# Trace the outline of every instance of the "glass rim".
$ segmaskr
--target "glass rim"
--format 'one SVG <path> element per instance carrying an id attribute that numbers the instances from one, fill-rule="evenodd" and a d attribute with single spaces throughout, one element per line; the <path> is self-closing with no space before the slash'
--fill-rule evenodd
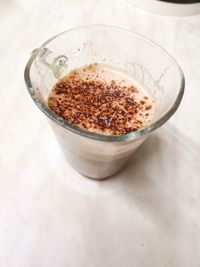
<path id="1" fill-rule="evenodd" d="M 112 142 L 131 141 L 140 138 L 162 126 L 176 111 L 179 106 L 182 99 L 184 93 L 185 83 L 185 78 L 183 73 L 180 67 L 176 61 L 167 51 L 151 40 L 142 35 L 130 30 L 108 25 L 102 24 L 95 24 L 91 25 L 88 25 L 76 27 L 65 31 L 58 34 L 49 39 L 45 42 L 38 48 L 34 50 L 25 67 L 24 74 L 25 83 L 29 93 L 31 97 L 40 110 L 48 117 L 56 123 L 62 127 L 72 132 L 85 137 L 99 141 Z M 112 30 L 116 30 L 131 34 L 149 43 L 155 47 L 159 49 L 169 58 L 171 62 L 177 69 L 179 73 L 180 77 L 180 84 L 178 94 L 173 102 L 171 106 L 163 116 L 155 122 L 144 128 L 136 131 L 121 135 L 117 136 L 112 136 L 102 135 L 83 130 L 76 126 L 66 122 L 51 111 L 39 98 L 35 96 L 30 76 L 30 71 L 31 67 L 41 50 L 45 48 L 46 45 L 56 38 L 66 33 L 77 30 L 83 30 L 90 28 L 104 28 Z"/>

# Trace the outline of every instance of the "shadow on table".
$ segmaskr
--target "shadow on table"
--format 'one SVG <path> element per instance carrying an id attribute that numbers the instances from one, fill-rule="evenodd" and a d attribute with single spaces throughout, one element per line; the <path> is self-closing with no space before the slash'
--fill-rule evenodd
<path id="1" fill-rule="evenodd" d="M 169 235 L 175 235 L 181 224 L 181 211 L 180 206 L 182 197 L 185 197 L 187 192 L 183 191 L 187 189 L 182 186 L 188 183 L 187 178 L 191 170 L 192 163 L 196 160 L 197 155 L 192 150 L 193 145 L 189 143 L 186 137 L 177 131 L 172 125 L 169 124 L 158 132 L 151 135 L 144 144 L 140 146 L 130 158 L 127 163 L 121 171 L 107 180 L 99 181 L 84 178 L 80 175 L 74 175 L 74 178 L 69 177 L 67 184 L 74 190 L 89 197 L 92 195 L 100 197 L 95 200 L 102 199 L 108 199 L 114 197 L 115 201 L 122 203 L 132 212 L 139 212 L 144 218 L 163 231 L 167 231 Z M 188 198 L 190 193 L 188 188 Z M 184 153 L 186 151 L 189 153 Z"/>
<path id="2" fill-rule="evenodd" d="M 139 210 L 147 220 L 149 220 L 158 227 L 167 231 L 170 236 L 170 232 L 175 235 L 180 223 L 180 212 L 179 205 L 176 200 L 176 196 L 178 196 L 179 184 L 180 180 L 175 180 L 184 173 L 182 172 L 177 159 L 180 155 L 180 147 L 182 144 L 178 142 L 176 135 L 167 135 L 174 130 L 168 127 L 168 131 L 165 135 L 154 133 L 131 157 L 122 171 L 115 175 L 109 180 L 105 180 L 105 185 L 111 183 L 110 187 L 117 188 L 116 192 L 121 199 L 131 208 Z"/>

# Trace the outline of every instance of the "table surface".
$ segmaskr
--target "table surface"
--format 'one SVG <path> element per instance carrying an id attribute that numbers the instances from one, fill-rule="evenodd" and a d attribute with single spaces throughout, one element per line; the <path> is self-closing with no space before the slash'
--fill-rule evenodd
<path id="1" fill-rule="evenodd" d="M 185 17 L 167 17 L 149 13 L 136 8 L 124 0 L 61 0 L 57 1 L 11 0 L 0 0 L 0 82 L 1 86 L 0 97 L 1 101 L 0 108 L 0 267 L 126 267 L 200 267 L 200 88 L 200 15 Z M 79 25 L 94 24 L 98 23 L 118 26 L 136 31 L 157 42 L 171 53 L 181 66 L 185 74 L 186 82 L 185 94 L 179 110 L 167 124 L 155 132 L 138 150 L 131 158 L 124 170 L 111 179 L 99 182 L 84 178 L 69 166 L 66 162 L 53 135 L 45 117 L 36 107 L 28 94 L 24 84 L 23 75 L 24 67 L 33 49 L 55 34 Z"/>

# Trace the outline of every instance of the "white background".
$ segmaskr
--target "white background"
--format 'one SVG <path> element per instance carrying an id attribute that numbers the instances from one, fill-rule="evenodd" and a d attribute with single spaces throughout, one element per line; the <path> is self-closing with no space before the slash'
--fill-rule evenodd
<path id="1" fill-rule="evenodd" d="M 166 17 L 148 13 L 134 7 L 125 0 L 45 0 L 41 1 L 31 0 L 0 0 L 0 267 L 151 267 L 200 267 L 200 261 L 200 15 L 189 17 Z M 183 69 L 186 79 L 186 89 L 184 98 L 178 111 L 168 123 L 152 135 L 144 145 L 132 156 L 125 169 L 111 179 L 99 182 L 83 178 L 66 163 L 44 115 L 40 112 L 31 99 L 24 85 L 23 72 L 31 51 L 55 34 L 76 26 L 96 23 L 109 24 L 133 30 L 146 36 L 160 44 L 174 56 Z"/>

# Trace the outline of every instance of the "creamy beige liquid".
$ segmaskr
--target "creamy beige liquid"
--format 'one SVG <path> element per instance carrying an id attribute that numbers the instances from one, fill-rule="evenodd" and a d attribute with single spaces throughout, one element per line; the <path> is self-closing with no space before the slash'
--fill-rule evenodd
<path id="1" fill-rule="evenodd" d="M 139 83 L 129 74 L 119 69 L 112 66 L 94 63 L 75 70 L 71 72 L 56 83 L 49 96 L 48 101 L 48 105 L 51 110 L 66 121 L 82 129 L 92 132 L 104 135 L 120 135 L 144 128 L 150 124 L 153 118 L 155 107 L 154 99 L 148 93 L 144 86 Z"/>

